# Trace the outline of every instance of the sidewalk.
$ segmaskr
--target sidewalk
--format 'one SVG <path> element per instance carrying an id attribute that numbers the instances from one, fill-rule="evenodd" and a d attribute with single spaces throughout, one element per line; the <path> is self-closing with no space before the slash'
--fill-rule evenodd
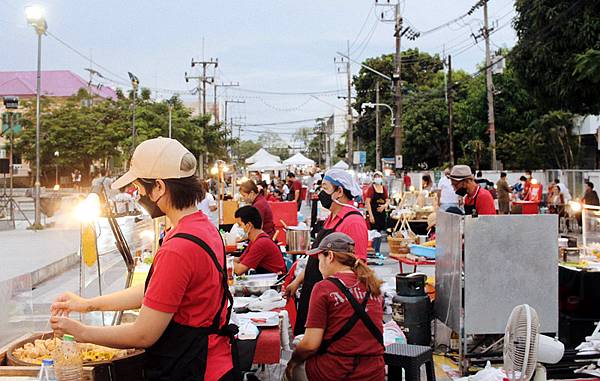
<path id="1" fill-rule="evenodd" d="M 72 229 L 51 228 L 39 231 L 24 230 L 0 231 L 0 260 L 2 264 L 0 268 L 0 282 L 23 275 L 28 274 L 32 275 L 32 283 L 35 285 L 55 275 L 77 263 L 77 254 L 79 247 L 79 229 Z"/>

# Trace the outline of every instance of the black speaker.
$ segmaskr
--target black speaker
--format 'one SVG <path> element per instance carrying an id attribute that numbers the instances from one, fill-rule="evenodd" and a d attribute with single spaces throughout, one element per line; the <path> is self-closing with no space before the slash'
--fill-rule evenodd
<path id="1" fill-rule="evenodd" d="M 0 174 L 8 174 L 10 173 L 9 169 L 10 165 L 10 162 L 8 158 L 0 158 Z"/>

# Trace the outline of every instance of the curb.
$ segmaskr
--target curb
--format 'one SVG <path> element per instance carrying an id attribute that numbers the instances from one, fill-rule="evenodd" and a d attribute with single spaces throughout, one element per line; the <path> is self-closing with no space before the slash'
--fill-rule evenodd
<path id="1" fill-rule="evenodd" d="M 69 255 L 68 255 L 59 260 L 49 264 L 39 269 L 35 270 L 29 274 L 31 277 L 32 287 L 34 288 L 45 281 L 58 275 L 64 272 L 79 263 L 79 253 L 74 253 Z"/>

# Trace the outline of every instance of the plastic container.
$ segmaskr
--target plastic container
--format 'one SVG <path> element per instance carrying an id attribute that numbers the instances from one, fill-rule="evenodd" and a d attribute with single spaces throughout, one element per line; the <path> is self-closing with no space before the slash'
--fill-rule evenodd
<path id="1" fill-rule="evenodd" d="M 62 343 L 54 355 L 55 369 L 57 381 L 78 381 L 82 380 L 82 361 L 74 337 L 70 335 L 64 335 Z"/>
<path id="2" fill-rule="evenodd" d="M 43 358 L 42 363 L 38 377 L 38 381 L 57 381 L 56 372 L 55 374 L 54 364 L 53 360 L 49 359 L 44 359 Z"/>
<path id="3" fill-rule="evenodd" d="M 435 259 L 436 255 L 436 248 L 434 247 L 428 247 L 420 245 L 409 245 L 410 251 L 410 253 L 416 256 L 423 257 L 431 259 Z"/>

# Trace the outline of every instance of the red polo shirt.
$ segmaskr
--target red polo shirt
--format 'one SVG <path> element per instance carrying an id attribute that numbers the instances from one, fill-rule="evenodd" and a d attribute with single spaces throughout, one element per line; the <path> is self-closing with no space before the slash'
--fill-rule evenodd
<path id="1" fill-rule="evenodd" d="M 240 258 L 240 263 L 252 269 L 261 269 L 271 273 L 286 273 L 286 268 L 281 251 L 269 236 L 266 233 L 262 233 L 257 236 L 255 240 L 250 243 Z"/>
<path id="2" fill-rule="evenodd" d="M 262 194 L 258 194 L 252 205 L 258 210 L 261 216 L 263 224 L 262 229 L 269 237 L 273 237 L 275 230 L 273 219 L 273 215 L 271 207 L 268 202 Z"/>
<path id="3" fill-rule="evenodd" d="M 365 218 L 361 215 L 351 215 L 346 218 L 335 231 L 344 233 L 354 240 L 355 244 L 355 253 L 356 257 L 367 261 L 368 231 Z M 331 213 L 325 222 L 324 227 L 326 229 L 331 229 L 348 213 L 352 211 L 357 211 L 357 209 L 350 205 L 346 205 L 339 211 L 335 217 Z"/>
<path id="4" fill-rule="evenodd" d="M 143 301 L 144 305 L 155 310 L 167 313 L 173 313 L 173 320 L 179 324 L 197 327 L 211 325 L 214 317 L 218 311 L 223 293 L 221 275 L 207 253 L 197 244 L 182 238 L 171 238 L 178 233 L 186 233 L 194 235 L 206 242 L 214 251 L 219 262 L 223 266 L 224 255 L 221 237 L 216 228 L 201 211 L 182 218 L 176 226 L 168 232 L 154 259 L 153 275 Z M 210 381 L 219 379 L 232 368 L 231 349 L 228 337 L 211 335 L 208 344 L 208 354 L 205 380 Z M 225 324 L 227 310 L 224 308 L 221 314 L 221 325 Z"/>
<path id="5" fill-rule="evenodd" d="M 478 186 L 476 191 L 473 197 L 466 195 L 464 199 L 464 204 L 471 206 L 475 203 L 475 208 L 478 215 L 495 215 L 496 211 L 494 203 L 494 199 L 489 191 Z"/>

